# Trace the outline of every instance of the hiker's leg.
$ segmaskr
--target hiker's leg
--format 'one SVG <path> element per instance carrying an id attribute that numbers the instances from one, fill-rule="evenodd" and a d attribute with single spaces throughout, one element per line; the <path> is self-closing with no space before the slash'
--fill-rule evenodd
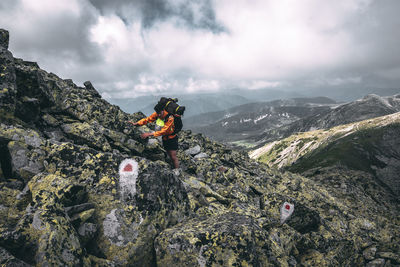
<path id="1" fill-rule="evenodd" d="M 175 169 L 179 168 L 179 162 L 177 156 L 177 151 L 175 150 L 171 150 L 167 151 L 167 152 L 171 159 L 173 163 Z"/>

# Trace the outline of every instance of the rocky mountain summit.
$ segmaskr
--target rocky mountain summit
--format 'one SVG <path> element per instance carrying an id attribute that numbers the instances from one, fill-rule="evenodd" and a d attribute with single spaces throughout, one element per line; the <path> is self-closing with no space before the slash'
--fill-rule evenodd
<path id="1" fill-rule="evenodd" d="M 398 202 L 371 176 L 359 176 L 357 171 L 341 176 L 339 169 L 336 176 L 329 181 L 276 170 L 250 159 L 246 153 L 230 149 L 201 135 L 186 131 L 180 132 L 178 156 L 183 170 L 173 173 L 158 139 L 142 140 L 139 134 L 152 130 L 154 126 L 131 127 L 125 122 L 144 118 L 142 113 L 127 114 L 101 97 L 90 82 L 84 82 L 84 88 L 43 70 L 35 63 L 15 58 L 8 49 L 8 32 L 0 29 L 0 263 L 4 266 L 269 266 L 400 266 L 400 223 Z M 281 209 L 286 207 L 285 202 L 295 205 L 293 213 L 286 221 L 281 221 Z M 341 180 L 344 186 L 336 187 L 336 180 Z"/>

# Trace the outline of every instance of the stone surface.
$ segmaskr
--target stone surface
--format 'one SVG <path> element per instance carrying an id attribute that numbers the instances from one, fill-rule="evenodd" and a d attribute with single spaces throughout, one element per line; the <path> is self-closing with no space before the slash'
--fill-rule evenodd
<path id="1" fill-rule="evenodd" d="M 198 145 L 195 146 L 190 148 L 186 150 L 185 151 L 186 154 L 194 156 L 195 155 L 199 154 L 201 150 L 201 147 Z"/>
<path id="2" fill-rule="evenodd" d="M 9 118 L 15 110 L 16 106 L 16 97 L 17 93 L 16 82 L 16 77 L 14 61 L 13 55 L 7 50 L 8 44 L 8 32 L 0 29 L 0 105 L 1 115 L 2 120 Z"/>
<path id="3" fill-rule="evenodd" d="M 8 49 L 9 41 L 9 32 L 7 30 L 1 29 L 0 30 L 0 46 L 4 48 L 4 49 Z"/>
<path id="4" fill-rule="evenodd" d="M 389 251 L 380 251 L 382 252 L 378 252 L 378 257 L 390 260 L 394 263 L 396 264 L 400 264 L 400 255 Z"/>
<path id="5" fill-rule="evenodd" d="M 363 251 L 363 255 L 366 260 L 372 260 L 376 257 L 375 256 L 377 250 L 378 249 L 374 246 L 368 248 Z"/>
<path id="6" fill-rule="evenodd" d="M 196 159 L 201 159 L 209 157 L 208 154 L 204 153 L 200 153 L 196 155 L 193 157 Z"/>
<path id="7" fill-rule="evenodd" d="M 32 265 L 30 265 L 16 258 L 12 255 L 6 250 L 0 247 L 0 262 L 1 266 L 26 267 L 28 267 Z M 1 31 L 0 33 L 1 35 Z"/>
<path id="8" fill-rule="evenodd" d="M 43 150 L 35 148 L 36 149 L 30 148 L 24 143 L 12 141 L 8 143 L 8 148 L 11 158 L 11 164 L 12 170 L 15 176 L 19 177 L 26 181 L 28 181 L 35 175 L 39 173 L 45 169 L 43 164 L 45 153 Z"/>
<path id="9" fill-rule="evenodd" d="M 366 266 L 367 267 L 384 267 L 385 265 L 385 260 L 380 258 L 378 259 L 376 259 L 367 263 Z"/>
<path id="10" fill-rule="evenodd" d="M 268 247 L 267 238 L 266 234 L 262 229 L 252 218 L 238 214 L 228 213 L 219 216 L 186 222 L 178 225 L 163 232 L 157 238 L 155 242 L 155 246 L 157 257 L 157 263 L 162 266 L 173 265 L 177 263 L 182 266 L 232 266 L 239 265 L 256 266 L 278 263 L 269 260 L 267 255 L 271 255 L 272 251 Z"/>

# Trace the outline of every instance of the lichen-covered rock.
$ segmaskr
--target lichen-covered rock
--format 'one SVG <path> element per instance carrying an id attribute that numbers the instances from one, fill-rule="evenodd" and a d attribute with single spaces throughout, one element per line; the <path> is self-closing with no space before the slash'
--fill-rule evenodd
<path id="1" fill-rule="evenodd" d="M 6 143 L 10 141 L 17 141 L 23 143 L 28 146 L 35 148 L 39 148 L 42 145 L 44 145 L 44 141 L 43 139 L 39 134 L 39 133 L 32 129 L 25 129 L 20 126 L 21 125 L 16 126 L 3 124 L 0 124 L 0 140 L 2 140 Z"/>
<path id="2" fill-rule="evenodd" d="M 0 110 L 3 115 L 7 114 L 11 114 L 15 111 L 16 105 L 16 93 L 17 95 L 16 86 L 16 77 L 14 65 L 14 59 L 10 51 L 8 51 L 8 40 L 9 42 L 8 32 L 0 28 Z"/>
<path id="3" fill-rule="evenodd" d="M 39 173 L 44 170 L 43 160 L 44 160 L 45 153 L 43 150 L 36 148 L 29 149 L 28 146 L 23 143 L 19 142 L 12 141 L 8 143 L 8 150 L 10 154 L 11 160 L 11 164 L 12 170 L 16 177 L 19 177 L 25 181 L 29 181 L 33 176 Z"/>
<path id="4" fill-rule="evenodd" d="M 85 246 L 90 240 L 92 240 L 95 236 L 96 234 L 98 229 L 96 224 L 90 223 L 83 223 L 78 229 L 78 234 L 79 234 L 81 238 L 80 239 Z"/>
<path id="5" fill-rule="evenodd" d="M 157 266 L 164 266 L 173 265 L 184 266 L 264 266 L 277 264 L 277 262 L 271 259 L 270 250 L 266 241 L 267 238 L 266 233 L 253 218 L 233 213 L 229 213 L 214 217 L 197 219 L 177 225 L 162 232 L 157 238 L 155 243 L 155 247 L 157 255 Z"/>
<path id="6" fill-rule="evenodd" d="M 41 206 L 53 206 L 57 204 L 64 206 L 70 206 L 81 203 L 85 200 L 86 196 L 85 188 L 81 185 L 77 184 L 70 180 L 57 175 L 51 174 L 40 173 L 34 177 L 28 184 L 32 197 L 33 201 L 37 204 Z"/>
<path id="7" fill-rule="evenodd" d="M 82 144 L 88 144 L 93 147 L 100 149 L 104 151 L 111 151 L 111 147 L 108 143 L 104 136 L 100 133 L 95 131 L 93 127 L 92 127 L 87 123 L 82 123 L 76 122 L 78 123 L 66 124 L 62 125 L 63 131 L 73 139 Z"/>
<path id="8" fill-rule="evenodd" d="M 377 249 L 375 246 L 372 246 L 368 248 L 363 251 L 363 255 L 366 260 L 372 260 L 376 257 L 375 256 Z"/>
<path id="9" fill-rule="evenodd" d="M 0 247 L 0 262 L 1 266 L 13 266 L 24 267 L 28 267 L 32 265 L 30 265 L 16 258 L 12 255 L 6 250 L 4 248 Z M 1 31 L 0 33 L 1 35 Z"/>
<path id="10" fill-rule="evenodd" d="M 37 174 L 29 183 L 29 188 L 32 198 L 33 206 L 28 205 L 24 200 L 25 192 L 14 193 L 17 202 L 9 206 L 8 220 L 12 220 L 10 211 L 14 212 L 19 210 L 18 218 L 12 219 L 18 223 L 2 225 L 0 239 L 0 244 L 5 246 L 15 255 L 29 263 L 34 263 L 41 266 L 47 265 L 52 266 L 77 266 L 81 265 L 83 255 L 79 239 L 63 208 L 64 206 L 81 200 L 79 190 L 83 188 L 73 184 L 69 181 L 55 175 Z M 7 203 L 3 199 L 1 203 Z M 24 202 L 26 204 L 21 207 Z"/>
<path id="11" fill-rule="evenodd" d="M 138 265 L 149 266 L 154 265 L 154 259 L 153 242 L 158 233 L 170 225 L 174 225 L 183 220 L 189 215 L 189 208 L 187 195 L 182 182 L 173 175 L 171 171 L 166 169 L 167 165 L 160 165 L 143 160 L 139 161 L 139 171 L 136 184 L 136 187 L 131 195 L 121 194 L 122 188 L 117 191 L 114 196 L 118 198 L 114 200 L 106 207 L 109 211 L 101 214 L 96 220 L 101 225 L 100 232 L 97 242 L 100 250 L 117 264 L 134 266 Z"/>
<path id="12" fill-rule="evenodd" d="M 387 260 L 389 260 L 394 264 L 400 264 L 400 255 L 397 254 L 389 251 L 382 251 L 378 253 L 378 257 L 383 258 Z"/>
<path id="13" fill-rule="evenodd" d="M 38 246 L 35 258 L 36 264 L 43 266 L 47 265 L 50 266 L 80 266 L 82 261 L 83 255 L 79 240 L 74 228 L 70 224 L 67 218 L 55 215 L 53 212 L 39 212 L 36 218 L 39 222 L 35 223 L 32 230 L 35 234 L 39 236 L 38 241 Z"/>
<path id="14" fill-rule="evenodd" d="M 8 49 L 9 41 L 9 32 L 7 30 L 1 29 L 0 30 L 0 47 L 3 47 L 4 49 Z"/>
<path id="15" fill-rule="evenodd" d="M 94 87 L 90 81 L 86 81 L 85 83 L 84 81 L 84 85 L 86 89 L 90 92 L 96 97 L 101 97 L 97 90 Z"/>
<path id="16" fill-rule="evenodd" d="M 376 259 L 367 263 L 366 266 L 367 267 L 384 267 L 385 265 L 385 260 L 380 258 L 378 259 Z"/>
<path id="17" fill-rule="evenodd" d="M 10 188 L 10 184 L 4 183 L 0 183 L 0 227 L 1 231 L 6 230 L 10 225 L 14 225 L 17 223 L 25 208 L 29 204 L 30 198 L 27 196 L 22 196 L 20 190 L 12 188 Z"/>
<path id="18" fill-rule="evenodd" d="M 31 226 L 29 230 L 39 237 L 37 241 L 37 249 L 35 257 L 36 263 L 40 265 L 56 265 L 77 266 L 81 264 L 82 258 L 82 249 L 80 245 L 79 239 L 70 221 L 63 212 L 63 206 L 82 201 L 86 193 L 79 193 L 83 188 L 61 177 L 51 174 L 38 174 L 29 183 L 29 187 L 32 194 L 32 199 L 35 204 L 35 211 L 32 220 Z"/>

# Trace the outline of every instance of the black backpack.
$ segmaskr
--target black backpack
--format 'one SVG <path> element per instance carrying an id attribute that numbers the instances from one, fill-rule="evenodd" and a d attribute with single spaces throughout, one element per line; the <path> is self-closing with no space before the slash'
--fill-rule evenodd
<path id="1" fill-rule="evenodd" d="M 161 97 L 159 101 L 155 107 L 154 106 L 154 110 L 158 113 L 160 113 L 164 108 L 168 113 L 172 114 L 183 115 L 185 110 L 185 108 L 184 106 L 180 106 L 177 104 L 178 100 L 177 98 L 169 98 Z"/>
<path id="2" fill-rule="evenodd" d="M 168 121 L 169 117 L 172 116 L 174 117 L 174 128 L 175 128 L 173 133 L 170 135 L 175 135 L 179 133 L 182 129 L 183 128 L 183 124 L 182 121 L 181 116 L 178 116 L 170 113 L 165 117 L 165 121 Z"/>
<path id="3" fill-rule="evenodd" d="M 183 126 L 183 125 L 182 121 L 181 116 L 174 116 L 174 123 L 175 129 L 173 134 L 177 134 L 178 133 L 182 130 Z"/>

